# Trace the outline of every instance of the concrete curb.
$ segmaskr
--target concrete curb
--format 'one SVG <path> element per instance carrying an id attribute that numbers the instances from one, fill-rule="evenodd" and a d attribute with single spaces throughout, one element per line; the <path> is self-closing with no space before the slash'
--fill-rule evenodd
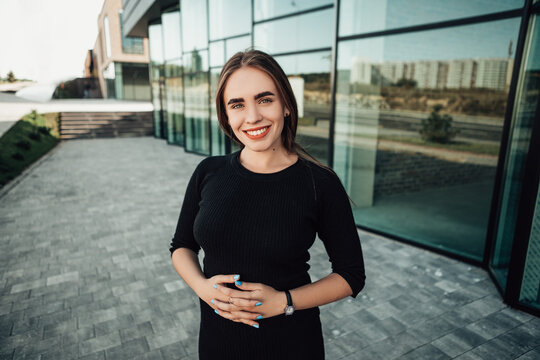
<path id="1" fill-rule="evenodd" d="M 7 195 L 11 190 L 25 178 L 36 168 L 48 159 L 51 155 L 57 151 L 57 149 L 61 147 L 64 142 L 61 140 L 57 145 L 35 162 L 26 168 L 20 175 L 13 179 L 4 186 L 0 188 L 0 199 Z"/>

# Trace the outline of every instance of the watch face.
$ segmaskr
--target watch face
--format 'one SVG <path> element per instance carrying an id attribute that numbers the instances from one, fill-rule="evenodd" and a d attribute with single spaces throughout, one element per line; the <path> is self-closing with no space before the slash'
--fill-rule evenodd
<path id="1" fill-rule="evenodd" d="M 289 315 L 293 314 L 294 310 L 294 307 L 292 306 L 287 306 L 285 314 L 288 315 Z"/>

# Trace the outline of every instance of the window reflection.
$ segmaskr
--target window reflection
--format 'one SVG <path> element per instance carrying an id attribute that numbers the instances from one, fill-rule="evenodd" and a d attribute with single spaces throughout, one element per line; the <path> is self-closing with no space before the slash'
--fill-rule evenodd
<path id="1" fill-rule="evenodd" d="M 251 36 L 244 36 L 242 37 L 234 38 L 226 40 L 226 60 L 233 56 L 236 52 L 243 51 L 251 47 Z"/>
<path id="2" fill-rule="evenodd" d="M 330 9 L 306 14 L 290 18 L 283 19 L 261 24 L 257 24 L 254 28 L 254 45 L 261 50 L 272 54 L 319 48 L 330 47 L 332 43 L 332 39 L 333 9 Z"/>
<path id="3" fill-rule="evenodd" d="M 297 134 L 297 140 L 301 146 L 323 163 L 328 164 L 328 150 L 329 128 L 331 115 L 330 100 L 330 84 L 331 56 L 330 52 L 318 52 L 316 53 L 275 57 L 288 76 L 297 101 L 299 114 Z"/>
<path id="4" fill-rule="evenodd" d="M 293 0 L 295 1 L 287 0 L 254 0 L 254 13 L 255 21 L 271 18 L 301 11 L 315 8 L 326 5 L 333 5 L 333 0 Z"/>
<path id="5" fill-rule="evenodd" d="M 150 67 L 150 74 L 152 98 L 152 102 L 154 110 L 154 135 L 159 138 L 164 137 L 165 130 L 163 125 L 162 110 L 162 94 L 164 87 L 163 75 L 164 75 L 163 63 L 162 24 L 151 24 L 148 28 L 149 38 L 150 60 L 149 69 Z"/>
<path id="6" fill-rule="evenodd" d="M 213 42 L 209 44 L 210 65 L 211 67 L 222 66 L 224 63 L 224 55 L 225 51 L 224 46 L 224 41 L 216 41 L 218 42 Z"/>
<path id="7" fill-rule="evenodd" d="M 251 32 L 251 0 L 209 0 L 210 32 L 210 40 L 220 39 L 232 36 Z"/>
<path id="8" fill-rule="evenodd" d="M 211 155 L 225 155 L 225 135 L 221 129 L 219 125 L 215 103 L 215 99 L 217 91 L 217 87 L 221 68 L 217 69 L 212 69 L 210 73 L 211 95 L 210 99 L 211 119 L 212 144 L 211 149 Z"/>
<path id="9" fill-rule="evenodd" d="M 423 24 L 480 15 L 519 8 L 524 4 L 524 0 L 456 0 L 452 1 L 436 0 L 381 0 L 377 1 L 359 0 L 341 0 L 340 7 L 340 14 L 339 35 L 343 36 Z"/>
<path id="10" fill-rule="evenodd" d="M 167 137 L 168 142 L 180 145 L 184 145 L 183 129 L 184 125 L 183 112 L 184 102 L 183 104 L 182 71 L 181 60 L 169 61 L 165 66 L 165 88 L 166 94 L 164 104 L 164 111 L 168 126 Z"/>
<path id="11" fill-rule="evenodd" d="M 177 59 L 182 56 L 181 46 L 180 31 L 180 11 L 174 11 L 162 14 L 163 37 L 164 41 L 164 56 L 165 60 Z"/>
<path id="12" fill-rule="evenodd" d="M 182 33 L 182 39 L 183 51 L 189 51 L 207 48 L 208 44 L 206 6 L 206 1 L 194 0 L 181 0 Z"/>
<path id="13" fill-rule="evenodd" d="M 513 59 L 520 18 L 430 31 L 342 42 L 339 46 L 336 103 L 334 167 L 356 205 L 355 215 L 359 224 L 458 253 L 478 260 L 482 259 L 494 179 L 513 63 Z"/>

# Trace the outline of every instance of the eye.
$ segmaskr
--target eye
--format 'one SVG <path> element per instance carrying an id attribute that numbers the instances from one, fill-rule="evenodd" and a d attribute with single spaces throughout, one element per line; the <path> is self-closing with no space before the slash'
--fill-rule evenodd
<path id="1" fill-rule="evenodd" d="M 232 105 L 231 108 L 232 109 L 237 109 L 243 106 L 244 105 L 240 103 L 236 103 Z"/>
<path id="2" fill-rule="evenodd" d="M 271 103 L 272 101 L 272 99 L 268 98 L 264 98 L 262 99 L 261 99 L 260 103 Z"/>

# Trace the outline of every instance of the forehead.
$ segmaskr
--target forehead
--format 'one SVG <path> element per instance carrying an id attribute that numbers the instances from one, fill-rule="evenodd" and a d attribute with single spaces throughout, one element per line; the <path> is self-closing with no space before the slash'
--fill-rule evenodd
<path id="1" fill-rule="evenodd" d="M 277 90 L 272 78 L 264 72 L 258 69 L 251 67 L 242 67 L 230 75 L 224 90 L 224 98 L 225 102 L 232 98 L 250 98 L 264 91 L 269 91 L 277 95 Z"/>

